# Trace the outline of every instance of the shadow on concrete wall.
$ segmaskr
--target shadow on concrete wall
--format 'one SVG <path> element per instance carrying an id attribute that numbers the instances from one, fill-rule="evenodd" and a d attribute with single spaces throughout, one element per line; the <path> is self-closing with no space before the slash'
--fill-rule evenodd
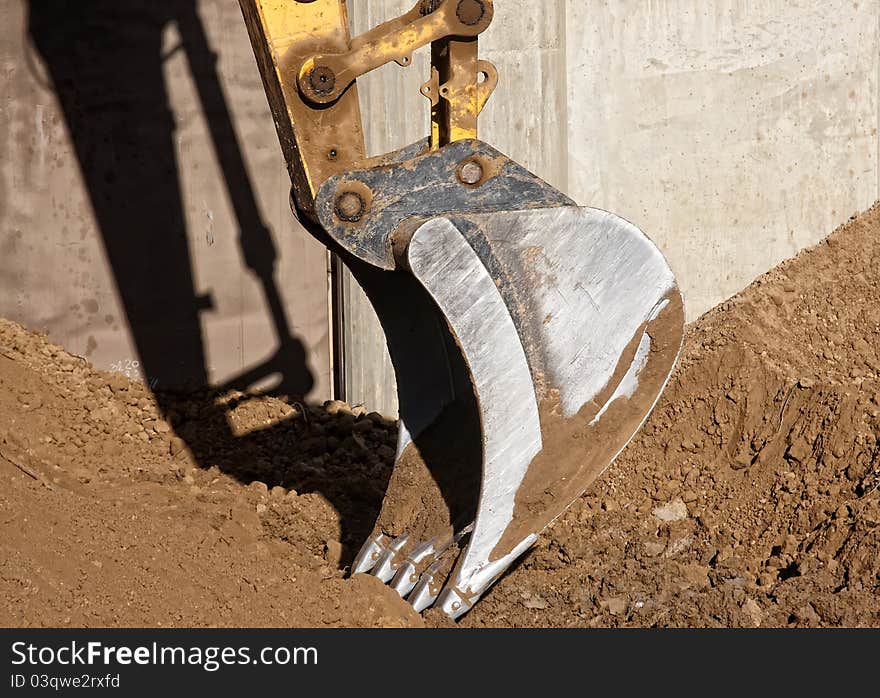
<path id="1" fill-rule="evenodd" d="M 216 69 L 216 60 L 199 17 L 196 0 L 29 0 L 28 26 L 29 38 L 44 62 L 62 108 L 145 375 L 161 386 L 187 386 L 188 408 L 181 409 L 181 396 L 159 391 L 158 402 L 201 466 L 215 465 L 245 481 L 255 480 L 319 490 L 337 507 L 348 530 L 343 537 L 352 541 L 365 538 L 378 510 L 381 493 L 354 503 L 330 482 L 311 481 L 307 484 L 277 465 L 293 431 L 286 425 L 278 425 L 279 434 L 261 432 L 258 438 L 233 436 L 224 409 L 215 406 L 217 392 L 232 388 L 245 389 L 270 376 L 280 376 L 272 392 L 298 399 L 314 386 L 304 347 L 289 327 L 275 279 L 277 253 L 270 232 L 260 214 Z M 172 51 L 185 51 L 238 224 L 241 255 L 249 270 L 260 280 L 277 335 L 279 349 L 269 360 L 221 386 L 210 386 L 199 314 L 211 306 L 210 297 L 200 297 L 195 290 L 174 140 L 175 126 L 163 73 L 162 33 L 171 22 L 177 24 L 182 44 Z M 186 419 L 199 395 L 205 404 L 196 406 L 199 429 L 187 428 Z"/>

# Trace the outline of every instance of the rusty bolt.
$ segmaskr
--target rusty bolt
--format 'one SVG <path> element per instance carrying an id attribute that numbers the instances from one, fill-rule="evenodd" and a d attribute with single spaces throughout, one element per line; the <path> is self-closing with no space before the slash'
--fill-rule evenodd
<path id="1" fill-rule="evenodd" d="M 461 182 L 468 185 L 476 185 L 482 180 L 484 173 L 483 167 L 477 162 L 473 160 L 468 160 L 459 167 L 458 173 L 458 177 Z"/>
<path id="2" fill-rule="evenodd" d="M 473 26 L 479 23 L 483 18 L 485 14 L 485 8 L 483 0 L 459 0 L 456 10 L 456 14 L 459 20 L 464 24 L 468 26 Z"/>
<path id="3" fill-rule="evenodd" d="M 323 95 L 331 93 L 334 89 L 336 82 L 336 76 L 332 69 L 326 66 L 317 66 L 311 70 L 308 76 L 309 85 L 313 92 L 317 94 Z"/>
<path id="4" fill-rule="evenodd" d="M 420 12 L 421 16 L 426 16 L 435 12 L 442 3 L 442 0 L 421 0 L 420 7 Z"/>
<path id="5" fill-rule="evenodd" d="M 356 222 L 360 220 L 365 212 L 366 208 L 365 202 L 361 195 L 355 192 L 349 191 L 341 194 L 336 198 L 335 205 L 335 212 L 339 219 L 349 222 Z"/>

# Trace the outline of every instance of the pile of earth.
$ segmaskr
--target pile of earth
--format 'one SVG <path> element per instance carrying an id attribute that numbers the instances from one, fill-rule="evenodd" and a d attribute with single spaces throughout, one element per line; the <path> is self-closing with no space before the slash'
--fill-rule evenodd
<path id="1" fill-rule="evenodd" d="M 541 542 L 459 624 L 465 626 L 879 626 L 880 613 L 880 205 L 847 223 L 819 245 L 778 267 L 689 327 L 680 364 L 646 427 L 594 487 L 546 532 Z M 345 578 L 345 568 L 372 527 L 390 476 L 397 427 L 383 417 L 336 402 L 318 406 L 286 397 L 211 392 L 153 395 L 141 384 L 92 369 L 86 362 L 11 322 L 0 322 L 0 626 L 413 626 L 450 624 L 437 611 L 420 618 L 394 592 L 370 577 Z"/>
<path id="2" fill-rule="evenodd" d="M 463 622 L 469 626 L 840 626 L 880 626 L 880 327 L 880 204 L 839 228 L 822 243 L 779 266 L 689 327 L 678 369 L 644 429 L 592 489 L 551 529 L 536 550 L 482 601 Z"/>
<path id="3" fill-rule="evenodd" d="M 394 453 L 397 426 L 377 415 L 353 410 L 340 403 L 317 406 L 240 393 L 153 396 L 141 383 L 94 370 L 84 361 L 11 322 L 0 320 L 0 626 L 274 626 L 395 626 L 423 624 L 407 604 L 376 580 L 366 577 L 345 581 L 341 562 L 368 532 L 377 514 Z"/>

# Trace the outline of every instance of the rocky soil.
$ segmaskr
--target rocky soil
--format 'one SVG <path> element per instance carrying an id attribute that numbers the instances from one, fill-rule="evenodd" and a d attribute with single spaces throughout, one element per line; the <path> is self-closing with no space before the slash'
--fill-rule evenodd
<path id="1" fill-rule="evenodd" d="M 844 225 L 818 246 L 781 265 L 690 326 L 679 367 L 646 427 L 600 481 L 548 531 L 541 543 L 462 620 L 462 626 L 879 626 L 880 610 L 880 206 Z M 340 403 L 307 406 L 296 400 L 238 393 L 153 396 L 143 385 L 92 369 L 87 363 L 9 321 L 0 321 L 0 626 L 418 626 L 450 623 L 434 611 L 420 618 L 390 590 L 369 577 L 345 578 L 345 568 L 375 520 L 390 473 L 396 430 L 392 422 Z"/>

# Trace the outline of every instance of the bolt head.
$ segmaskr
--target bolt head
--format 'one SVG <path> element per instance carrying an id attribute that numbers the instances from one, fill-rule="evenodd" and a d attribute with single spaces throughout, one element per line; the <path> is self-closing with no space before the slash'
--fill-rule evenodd
<path id="1" fill-rule="evenodd" d="M 483 18 L 485 14 L 485 6 L 483 0 L 459 0 L 456 10 L 456 14 L 459 20 L 464 24 L 468 26 L 473 26 L 479 23 Z"/>
<path id="2" fill-rule="evenodd" d="M 356 222 L 360 220 L 365 212 L 366 206 L 364 199 L 358 193 L 349 191 L 341 194 L 336 198 L 335 205 L 335 212 L 339 219 L 348 222 Z"/>
<path id="3" fill-rule="evenodd" d="M 469 185 L 476 185 L 483 179 L 484 173 L 483 167 L 478 162 L 471 160 L 464 162 L 459 168 L 458 173 L 459 180 L 463 183 Z"/>
<path id="4" fill-rule="evenodd" d="M 439 7 L 443 0 L 421 0 L 420 5 L 420 12 L 421 16 L 426 16 L 433 13 Z"/>
<path id="5" fill-rule="evenodd" d="M 324 95 L 332 93 L 335 87 L 336 81 L 336 76 L 332 69 L 326 66 L 317 66 L 308 73 L 308 85 L 315 94 Z"/>

